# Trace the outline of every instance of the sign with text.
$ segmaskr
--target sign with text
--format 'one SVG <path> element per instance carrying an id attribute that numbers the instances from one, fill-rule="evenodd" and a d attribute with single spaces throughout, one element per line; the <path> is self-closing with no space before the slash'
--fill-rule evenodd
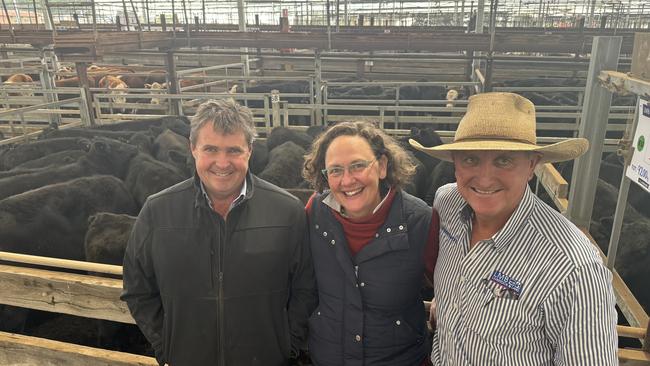
<path id="1" fill-rule="evenodd" d="M 641 99 L 639 104 L 638 121 L 633 141 L 634 151 L 631 162 L 626 171 L 626 176 L 650 193 L 650 180 L 649 176 L 650 166 L 650 102 L 646 100 Z"/>

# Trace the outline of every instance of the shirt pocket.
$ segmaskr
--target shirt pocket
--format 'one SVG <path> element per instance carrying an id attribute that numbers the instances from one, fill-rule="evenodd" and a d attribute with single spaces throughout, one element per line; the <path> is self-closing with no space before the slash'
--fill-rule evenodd
<path id="1" fill-rule="evenodd" d="M 461 306 L 461 315 L 464 325 L 474 333 L 480 336 L 483 340 L 497 341 L 502 338 L 503 334 L 520 316 L 521 306 L 519 300 L 512 299 L 504 297 L 498 285 L 492 282 L 486 281 L 481 281 L 478 285 L 473 286 L 475 290 L 467 289 L 467 294 L 463 299 Z"/>

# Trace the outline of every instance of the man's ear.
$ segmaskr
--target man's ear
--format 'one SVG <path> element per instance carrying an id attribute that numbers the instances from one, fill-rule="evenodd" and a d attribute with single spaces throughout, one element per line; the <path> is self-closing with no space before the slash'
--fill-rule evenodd
<path id="1" fill-rule="evenodd" d="M 542 154 L 536 152 L 532 152 L 530 158 L 530 159 L 531 168 L 529 178 L 530 181 L 533 177 L 535 173 L 535 168 L 539 165 L 542 158 Z"/>

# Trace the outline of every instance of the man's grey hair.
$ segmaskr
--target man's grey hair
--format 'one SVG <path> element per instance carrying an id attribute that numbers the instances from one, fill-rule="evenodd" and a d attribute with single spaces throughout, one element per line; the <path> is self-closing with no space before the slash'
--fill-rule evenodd
<path id="1" fill-rule="evenodd" d="M 206 124 L 211 123 L 215 132 L 226 134 L 231 134 L 239 132 L 243 132 L 248 144 L 251 145 L 257 135 L 253 119 L 253 115 L 250 109 L 237 103 L 231 98 L 226 99 L 208 100 L 199 106 L 196 113 L 192 118 L 191 122 L 190 141 L 193 147 L 196 145 L 199 130 Z"/>

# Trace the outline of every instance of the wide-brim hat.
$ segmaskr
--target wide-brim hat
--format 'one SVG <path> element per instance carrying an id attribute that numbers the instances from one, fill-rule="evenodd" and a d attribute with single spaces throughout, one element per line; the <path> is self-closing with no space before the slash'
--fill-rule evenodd
<path id="1" fill-rule="evenodd" d="M 526 151 L 537 152 L 541 154 L 541 163 L 550 163 L 571 160 L 578 157 L 588 150 L 589 144 L 585 138 L 572 138 L 556 143 L 543 146 L 537 145 L 535 107 L 531 101 L 517 94 L 500 92 L 475 94 L 469 100 L 466 113 L 459 123 L 453 142 L 433 147 L 426 147 L 411 138 L 408 142 L 415 148 L 439 159 L 452 162 L 452 151 L 490 150 L 511 151 Z"/>

